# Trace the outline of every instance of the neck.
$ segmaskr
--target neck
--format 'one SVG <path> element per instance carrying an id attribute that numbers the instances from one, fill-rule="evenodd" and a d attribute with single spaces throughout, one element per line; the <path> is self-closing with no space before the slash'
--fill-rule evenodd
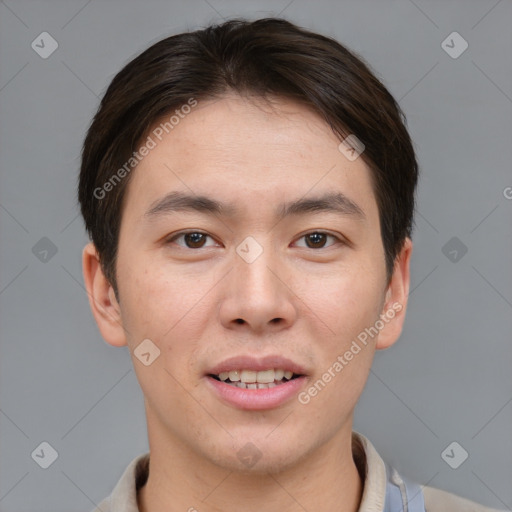
<path id="1" fill-rule="evenodd" d="M 351 423 L 323 445 L 316 448 L 301 460 L 290 467 L 271 473 L 239 473 L 216 465 L 174 439 L 169 440 L 169 435 L 158 435 L 158 428 L 148 429 L 150 444 L 150 469 L 147 483 L 139 490 L 137 499 L 140 512 L 155 512 L 161 510 L 199 512 L 225 512 L 242 503 L 244 512 L 303 512 L 307 510 L 322 510 L 326 512 L 357 512 L 361 500 L 363 485 L 352 454 Z"/>

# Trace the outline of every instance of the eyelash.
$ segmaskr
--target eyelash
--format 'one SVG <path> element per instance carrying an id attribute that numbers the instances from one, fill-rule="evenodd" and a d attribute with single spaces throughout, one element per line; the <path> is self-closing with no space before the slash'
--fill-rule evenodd
<path id="1" fill-rule="evenodd" d="M 166 240 L 166 243 L 169 244 L 182 237 L 188 234 L 201 234 L 213 239 L 209 234 L 201 231 L 193 230 L 183 231 L 175 234 L 171 237 Z M 340 244 L 345 244 L 345 242 L 339 237 L 332 234 L 328 232 L 317 230 L 313 230 L 302 235 L 297 239 L 299 240 L 309 235 L 316 234 L 320 234 L 325 235 L 334 239 Z M 183 246 L 176 244 L 180 247 L 184 249 L 188 249 L 197 251 L 205 247 L 193 248 Z M 330 246 L 317 248 L 303 247 L 303 248 L 315 250 L 327 249 L 333 245 Z"/>

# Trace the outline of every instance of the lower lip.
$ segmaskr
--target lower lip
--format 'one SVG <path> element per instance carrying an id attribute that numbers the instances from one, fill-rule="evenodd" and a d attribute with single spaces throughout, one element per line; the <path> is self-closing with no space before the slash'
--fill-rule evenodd
<path id="1" fill-rule="evenodd" d="M 249 410 L 262 410 L 275 408 L 284 403 L 297 394 L 304 385 L 306 380 L 305 376 L 298 377 L 289 381 L 276 385 L 275 387 L 263 389 L 246 389 L 237 387 L 215 379 L 206 375 L 206 380 L 216 393 L 225 401 L 231 405 L 240 409 Z"/>

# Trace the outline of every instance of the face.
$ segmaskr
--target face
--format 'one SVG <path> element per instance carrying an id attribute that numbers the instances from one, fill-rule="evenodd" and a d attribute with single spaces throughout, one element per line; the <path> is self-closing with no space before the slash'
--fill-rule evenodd
<path id="1" fill-rule="evenodd" d="M 271 105 L 259 99 L 248 100 L 229 95 L 218 101 L 201 102 L 168 133 L 164 133 L 133 173 L 124 202 L 117 260 L 118 304 L 110 288 L 103 305 L 110 315 L 95 314 L 103 334 L 112 345 L 129 345 L 136 374 L 145 396 L 149 435 L 188 450 L 206 461 L 233 470 L 269 471 L 289 466 L 340 436 L 349 435 L 354 407 L 366 381 L 375 349 L 388 347 L 400 334 L 408 286 L 408 245 L 388 287 L 378 211 L 367 166 L 360 157 L 351 161 L 338 149 L 339 141 L 325 122 L 304 107 L 278 98 Z M 244 454 L 261 460 L 251 469 Z M 144 356 L 147 366 L 136 356 L 139 351 L 151 353 Z M 181 196 L 208 198 L 196 203 Z M 101 279 L 100 269 L 90 283 Z"/>

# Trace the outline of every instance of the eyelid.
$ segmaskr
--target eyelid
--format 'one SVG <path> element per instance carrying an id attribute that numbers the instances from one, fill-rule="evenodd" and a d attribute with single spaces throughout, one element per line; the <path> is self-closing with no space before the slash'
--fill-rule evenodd
<path id="1" fill-rule="evenodd" d="M 331 232 L 319 229 L 313 229 L 305 232 L 298 236 L 295 240 L 299 240 L 310 234 L 323 234 L 331 237 L 335 239 L 339 244 L 346 245 L 349 243 L 340 235 L 335 234 Z M 193 233 L 197 233 L 205 235 L 213 240 L 215 240 L 213 236 L 208 233 L 198 229 L 189 229 L 191 230 L 186 230 L 175 233 L 165 238 L 165 243 L 168 244 L 183 236 L 187 234 Z M 321 247 L 316 249 L 303 246 L 301 248 L 309 249 L 317 252 L 323 249 L 327 249 L 337 244 L 333 244 L 326 247 Z M 206 247 L 195 248 L 197 249 L 190 248 L 177 244 L 180 247 L 184 249 L 188 249 L 192 251 L 198 251 Z"/>
<path id="2" fill-rule="evenodd" d="M 299 240 L 310 234 L 322 234 L 333 238 L 340 244 L 346 245 L 347 243 L 344 238 L 340 235 L 335 234 L 331 232 L 319 229 L 313 229 L 306 232 L 298 236 L 295 240 Z M 332 244 L 326 247 L 321 247 L 317 249 L 306 247 L 308 246 L 302 246 L 303 248 L 310 249 L 317 252 L 323 249 L 326 250 L 332 247 L 337 244 Z"/>
<path id="3" fill-rule="evenodd" d="M 212 240 L 216 240 L 210 234 L 201 230 L 195 229 L 189 229 L 191 230 L 186 230 L 175 233 L 164 239 L 165 240 L 165 244 L 169 244 L 179 238 L 187 234 L 194 233 L 202 234 L 212 239 Z M 190 249 L 188 250 L 198 251 L 199 249 L 203 249 L 203 247 L 202 247 L 198 249 L 191 249 L 185 246 L 184 246 L 177 244 L 180 247 L 184 249 Z"/>

